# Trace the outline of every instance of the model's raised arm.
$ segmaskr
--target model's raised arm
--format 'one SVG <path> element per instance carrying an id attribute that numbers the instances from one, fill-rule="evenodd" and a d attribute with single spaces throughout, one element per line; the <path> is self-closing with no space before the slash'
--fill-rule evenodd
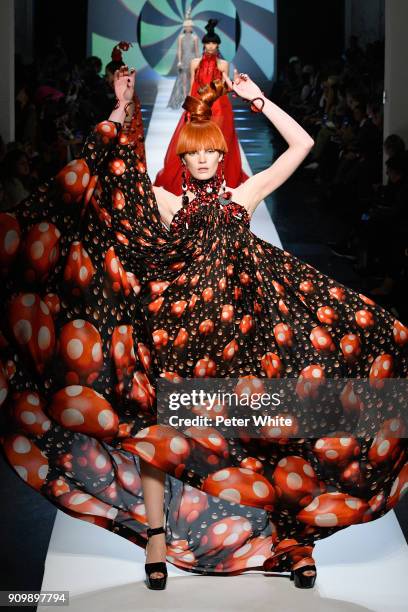
<path id="1" fill-rule="evenodd" d="M 234 200 L 244 205 L 251 215 L 259 203 L 287 180 L 299 166 L 314 145 L 314 141 L 310 136 L 294 119 L 275 104 L 264 96 L 259 87 L 246 75 L 239 74 L 235 69 L 234 74 L 234 81 L 231 81 L 225 73 L 224 78 L 230 88 L 241 97 L 247 100 L 254 100 L 253 105 L 262 110 L 264 114 L 277 129 L 289 145 L 287 150 L 267 169 L 256 174 L 234 190 Z"/>
<path id="2" fill-rule="evenodd" d="M 114 109 L 109 117 L 109 121 L 117 122 L 123 124 L 126 117 L 130 112 L 126 107 L 126 105 L 131 105 L 132 103 L 134 92 L 136 71 L 133 67 L 130 71 L 126 65 L 115 71 L 114 78 L 114 86 L 116 97 L 118 101 L 117 108 Z"/>

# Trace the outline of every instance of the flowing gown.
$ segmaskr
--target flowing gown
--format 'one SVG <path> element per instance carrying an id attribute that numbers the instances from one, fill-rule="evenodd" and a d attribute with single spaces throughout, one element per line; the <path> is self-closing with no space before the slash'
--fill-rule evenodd
<path id="1" fill-rule="evenodd" d="M 227 185 L 232 188 L 236 187 L 248 178 L 242 169 L 242 165 L 239 145 L 234 125 L 234 119 L 232 105 L 226 93 L 215 101 L 212 107 L 212 120 L 220 126 L 229 150 L 224 157 L 224 173 Z M 186 120 L 186 114 L 184 110 L 171 139 L 164 160 L 164 167 L 157 173 L 154 185 L 161 186 L 173 193 L 178 195 L 182 194 L 182 173 L 183 167 L 179 157 L 176 153 L 177 144 L 180 132 Z M 217 66 L 217 55 L 204 53 L 195 74 L 191 95 L 197 97 L 199 88 L 214 80 L 221 79 L 222 75 Z"/>
<path id="2" fill-rule="evenodd" d="M 0 254 L 1 282 L 1 449 L 17 475 L 66 514 L 93 523 L 145 547 L 147 521 L 140 475 L 140 457 L 165 472 L 165 517 L 168 562 L 190 572 L 225 574 L 271 569 L 281 572 L 311 563 L 315 541 L 353 524 L 374 520 L 393 508 L 407 491 L 408 471 L 406 438 L 403 432 L 406 403 L 398 396 L 381 429 L 356 439 L 343 419 L 344 434 L 326 439 L 313 435 L 315 425 L 325 426 L 329 412 L 320 410 L 318 393 L 335 377 L 368 378 L 373 384 L 407 377 L 407 327 L 370 299 L 341 285 L 295 257 L 253 235 L 245 209 L 224 196 L 209 194 L 205 201 L 197 197 L 178 211 L 169 230 L 163 226 L 143 160 L 137 155 L 134 141 L 115 122 L 103 121 L 90 133 L 81 155 L 10 213 L 1 214 Z M 285 439 L 276 429 L 263 431 L 263 438 L 249 438 L 244 430 L 235 438 L 225 437 L 212 427 L 192 429 L 186 434 L 158 421 L 156 385 L 162 380 L 177 386 L 180 377 L 239 379 L 239 384 L 298 379 L 297 401 L 290 409 L 300 424 L 313 424 L 310 437 Z M 354 388 L 344 390 L 340 406 L 347 418 L 366 413 L 362 395 Z"/>
<path id="3" fill-rule="evenodd" d="M 172 92 L 169 99 L 168 106 L 173 109 L 179 109 L 182 105 L 186 96 L 190 91 L 191 84 L 190 71 L 190 65 L 191 61 L 195 56 L 195 41 L 197 36 L 191 32 L 184 32 L 181 36 L 181 66 L 174 84 Z"/>

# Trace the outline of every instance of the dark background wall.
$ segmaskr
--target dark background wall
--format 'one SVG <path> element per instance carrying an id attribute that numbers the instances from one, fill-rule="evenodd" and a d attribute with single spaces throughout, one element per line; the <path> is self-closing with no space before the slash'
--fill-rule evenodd
<path id="1" fill-rule="evenodd" d="M 62 44 L 69 56 L 74 61 L 79 61 L 86 56 L 87 13 L 88 7 L 88 0 L 35 0 L 34 5 L 34 55 L 43 57 L 50 49 L 50 45 L 53 46 L 58 35 L 62 37 Z"/>
<path id="2" fill-rule="evenodd" d="M 278 71 L 291 56 L 296 55 L 306 62 L 314 62 L 320 59 L 329 57 L 338 58 L 344 50 L 344 34 L 345 0 L 277 0 L 278 28 Z"/>

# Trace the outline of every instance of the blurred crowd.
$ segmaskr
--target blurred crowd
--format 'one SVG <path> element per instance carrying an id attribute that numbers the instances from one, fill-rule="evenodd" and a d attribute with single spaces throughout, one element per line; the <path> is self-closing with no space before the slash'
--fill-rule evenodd
<path id="1" fill-rule="evenodd" d="M 333 256 L 348 260 L 358 274 L 362 276 L 374 300 L 389 308 L 402 317 L 408 314 L 406 299 L 408 284 L 408 153 L 404 141 L 399 134 L 384 134 L 383 123 L 384 59 L 384 41 L 377 41 L 362 48 L 356 36 L 351 36 L 348 47 L 340 58 L 313 64 L 305 62 L 296 56 L 291 57 L 283 73 L 272 89 L 272 99 L 293 116 L 314 138 L 315 146 L 300 169 L 302 179 L 313 183 L 315 198 L 332 221 L 332 241 L 328 243 Z M 386 175 L 383 180 L 383 162 Z"/>
<path id="2" fill-rule="evenodd" d="M 60 41 L 57 37 L 55 44 L 46 57 L 27 66 L 16 55 L 15 92 L 15 141 L 6 144 L 0 136 L 0 211 L 11 210 L 23 200 L 37 185 L 55 174 L 66 164 L 79 154 L 85 137 L 93 125 L 109 116 L 114 105 L 115 97 L 113 87 L 114 72 L 124 62 L 114 61 L 108 63 L 101 77 L 102 63 L 98 57 L 87 57 L 80 66 L 70 61 Z"/>

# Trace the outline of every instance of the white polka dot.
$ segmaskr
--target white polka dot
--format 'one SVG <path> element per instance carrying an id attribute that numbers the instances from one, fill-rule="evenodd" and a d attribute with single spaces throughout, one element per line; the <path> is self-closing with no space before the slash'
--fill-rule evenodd
<path id="1" fill-rule="evenodd" d="M 246 566 L 247 568 L 254 567 L 263 566 L 264 563 L 266 559 L 266 557 L 262 555 L 255 555 L 253 556 L 252 556 L 246 560 Z"/>
<path id="2" fill-rule="evenodd" d="M 355 499 L 347 499 L 346 498 L 345 503 L 349 508 L 353 509 L 357 509 L 360 507 L 361 503 L 359 500 Z"/>
<path id="3" fill-rule="evenodd" d="M 135 480 L 135 476 L 132 472 L 128 471 L 124 471 L 122 475 L 122 479 L 126 485 L 130 486 L 130 485 L 134 484 Z"/>
<path id="4" fill-rule="evenodd" d="M 390 442 L 387 440 L 383 440 L 385 441 L 381 442 L 377 449 L 377 452 L 379 456 L 383 456 L 387 454 L 390 447 Z"/>
<path id="5" fill-rule="evenodd" d="M 290 472 L 287 476 L 286 481 L 289 488 L 294 490 L 299 489 L 302 487 L 302 479 L 300 475 L 295 472 Z"/>
<path id="6" fill-rule="evenodd" d="M 107 461 L 104 455 L 100 454 L 99 454 L 96 459 L 95 462 L 95 466 L 99 469 L 106 467 Z"/>
<path id="7" fill-rule="evenodd" d="M 393 419 L 390 423 L 389 428 L 390 426 L 390 430 L 395 432 L 396 431 L 399 429 L 399 425 L 400 425 L 399 421 L 397 419 Z"/>
<path id="8" fill-rule="evenodd" d="M 45 350 L 49 348 L 51 343 L 51 335 L 50 331 L 47 326 L 42 326 L 39 331 L 38 334 L 38 343 L 39 347 L 41 350 Z"/>
<path id="9" fill-rule="evenodd" d="M 74 408 L 68 408 L 63 410 L 61 414 L 61 419 L 63 424 L 68 427 L 73 426 L 82 425 L 84 422 L 84 417 L 80 411 Z"/>
<path id="10" fill-rule="evenodd" d="M 324 513 L 326 514 L 319 515 L 315 517 L 315 522 L 317 526 L 324 527 L 330 527 L 335 526 L 339 523 L 338 522 L 337 516 L 333 513 Z"/>
<path id="11" fill-rule="evenodd" d="M 139 431 L 138 432 L 135 436 L 135 437 L 139 438 L 143 438 L 147 436 L 149 433 L 150 428 L 148 427 Z"/>
<path id="12" fill-rule="evenodd" d="M 98 342 L 99 343 L 95 343 L 92 348 L 92 357 L 94 361 L 100 361 L 102 357 L 102 348 L 100 343 Z"/>
<path id="13" fill-rule="evenodd" d="M 76 493 L 78 494 L 73 494 L 70 500 L 70 504 L 73 505 L 79 505 L 84 503 L 90 499 L 91 499 L 91 495 L 80 493 Z"/>
<path id="14" fill-rule="evenodd" d="M 71 171 L 67 173 L 65 177 L 65 181 L 67 185 L 71 186 L 75 184 L 77 180 L 77 175 L 75 172 Z"/>
<path id="15" fill-rule="evenodd" d="M 230 474 L 229 470 L 221 470 L 213 475 L 212 478 L 215 481 L 221 481 L 225 480 L 229 478 Z"/>
<path id="16" fill-rule="evenodd" d="M 322 346 L 326 344 L 327 342 L 327 338 L 323 336 L 324 337 L 320 336 L 317 340 L 318 344 Z"/>
<path id="17" fill-rule="evenodd" d="M 127 334 L 128 328 L 126 325 L 122 325 L 120 326 L 119 326 L 118 330 L 121 335 Z"/>
<path id="18" fill-rule="evenodd" d="M 218 535 L 222 534 L 226 532 L 228 528 L 226 523 L 220 523 L 216 525 L 215 525 L 213 529 L 213 533 L 217 535 Z"/>
<path id="19" fill-rule="evenodd" d="M 315 449 L 321 449 L 325 444 L 324 440 L 321 439 L 317 441 L 315 445 Z"/>
<path id="20" fill-rule="evenodd" d="M 47 222 L 43 222 L 39 224 L 38 228 L 41 233 L 44 233 L 48 231 L 50 226 L 49 225 Z"/>
<path id="21" fill-rule="evenodd" d="M 83 387 L 79 385 L 71 385 L 65 388 L 65 390 L 66 395 L 68 395 L 70 397 L 75 397 L 81 394 L 83 390 Z"/>
<path id="22" fill-rule="evenodd" d="M 385 370 L 389 370 L 391 365 L 390 361 L 389 360 L 385 360 L 382 365 L 383 369 Z"/>
<path id="23" fill-rule="evenodd" d="M 320 369 L 316 368 L 315 367 L 312 371 L 312 376 L 315 378 L 320 378 L 322 375 L 322 373 Z"/>
<path id="24" fill-rule="evenodd" d="M 83 343 L 78 339 L 73 339 L 68 342 L 67 347 L 67 353 L 70 359 L 74 359 L 74 360 L 78 359 L 82 356 L 84 349 Z"/>
<path id="25" fill-rule="evenodd" d="M 306 464 L 304 465 L 303 466 L 303 471 L 307 476 L 311 477 L 315 477 L 315 473 L 313 469 L 310 465 Z"/>
<path id="26" fill-rule="evenodd" d="M 110 265 L 111 271 L 115 274 L 117 273 L 119 269 L 119 265 L 117 260 L 116 258 L 112 258 Z"/>
<path id="27" fill-rule="evenodd" d="M 268 496 L 269 491 L 267 486 L 261 481 L 258 481 L 254 482 L 252 487 L 254 492 L 257 497 L 263 498 Z"/>
<path id="28" fill-rule="evenodd" d="M 27 481 L 28 479 L 28 472 L 26 468 L 22 466 L 13 466 L 15 471 L 16 471 L 23 480 Z"/>
<path id="29" fill-rule="evenodd" d="M 30 307 L 34 305 L 35 301 L 35 295 L 33 294 L 26 294 L 22 297 L 21 301 L 24 307 Z"/>
<path id="30" fill-rule="evenodd" d="M 330 449 L 325 452 L 326 457 L 330 459 L 334 459 L 338 457 L 338 452 L 334 450 Z"/>
<path id="31" fill-rule="evenodd" d="M 170 442 L 170 449 L 173 453 L 177 454 L 181 454 L 187 450 L 187 444 L 185 440 L 181 437 L 179 436 L 175 436 Z"/>
<path id="32" fill-rule="evenodd" d="M 232 554 L 233 558 L 238 558 L 242 556 L 247 554 L 251 550 L 252 546 L 250 543 L 248 543 L 244 545 Z"/>
<path id="33" fill-rule="evenodd" d="M 209 442 L 215 446 L 220 446 L 222 441 L 220 436 L 214 433 L 214 434 L 209 435 L 208 438 Z"/>
<path id="34" fill-rule="evenodd" d="M 115 519 L 118 513 L 118 509 L 116 508 L 110 508 L 107 513 L 107 515 L 106 515 L 108 519 L 113 520 Z"/>
<path id="35" fill-rule="evenodd" d="M 30 425 L 36 422 L 36 417 L 34 413 L 29 411 L 23 411 L 20 416 L 21 419 L 25 424 Z"/>
<path id="36" fill-rule="evenodd" d="M 31 246 L 30 251 L 31 257 L 35 260 L 39 259 L 43 256 L 44 252 L 44 246 L 42 242 L 40 241 L 35 241 Z"/>
<path id="37" fill-rule="evenodd" d="M 340 444 L 346 447 L 351 445 L 352 439 L 348 437 L 342 437 L 344 438 L 340 438 Z"/>
<path id="38" fill-rule="evenodd" d="M 40 403 L 39 398 L 37 395 L 31 394 L 27 396 L 27 402 L 32 405 L 34 406 L 38 406 Z"/>
<path id="39" fill-rule="evenodd" d="M 308 512 L 312 512 L 318 508 L 320 502 L 319 498 L 316 498 L 312 500 L 312 501 L 304 510 Z"/>
<path id="40" fill-rule="evenodd" d="M 15 336 L 17 340 L 20 344 L 25 344 L 29 342 L 32 336 L 32 327 L 29 321 L 25 320 L 19 320 L 15 325 L 13 329 Z"/>
<path id="41" fill-rule="evenodd" d="M 38 470 L 38 472 L 37 472 L 40 479 L 45 480 L 46 477 L 48 473 L 48 465 L 42 465 Z"/>
<path id="42" fill-rule="evenodd" d="M 4 248 L 7 254 L 10 255 L 14 254 L 17 249 L 19 245 L 19 237 L 16 231 L 14 230 L 10 230 L 6 233 L 4 241 Z"/>
<path id="43" fill-rule="evenodd" d="M 46 303 L 42 301 L 40 301 L 40 308 L 43 313 L 44 314 L 48 316 L 50 313 L 50 311 Z"/>
<path id="44" fill-rule="evenodd" d="M 237 533 L 233 533 L 229 535 L 224 539 L 223 544 L 228 546 L 236 543 L 238 539 L 238 535 Z"/>
<path id="45" fill-rule="evenodd" d="M 287 459 L 286 458 L 282 458 L 278 463 L 278 466 L 281 467 L 285 467 L 287 463 Z"/>
<path id="46" fill-rule="evenodd" d="M 229 489 L 224 489 L 219 495 L 220 498 L 237 503 L 239 503 L 241 499 L 241 496 L 238 490 L 231 488 Z"/>
<path id="47" fill-rule="evenodd" d="M 82 185 L 84 188 L 88 185 L 90 178 L 90 177 L 89 173 L 85 173 L 82 178 Z"/>
<path id="48" fill-rule="evenodd" d="M 13 445 L 13 449 L 16 453 L 23 454 L 30 452 L 31 448 L 31 444 L 29 440 L 23 436 L 19 436 L 14 440 Z"/>
<path id="49" fill-rule="evenodd" d="M 82 319 L 77 319 L 72 322 L 72 323 L 75 328 L 80 329 L 84 327 L 86 322 Z"/>
<path id="50" fill-rule="evenodd" d="M 101 426 L 102 428 L 106 429 L 110 429 L 113 425 L 114 420 L 112 412 L 108 409 L 104 409 L 99 412 L 98 417 L 98 422 Z"/>
<path id="51" fill-rule="evenodd" d="M 86 266 L 81 266 L 79 273 L 80 280 L 85 281 L 87 278 L 89 273 L 88 272 L 88 268 L 87 270 Z"/>
<path id="52" fill-rule="evenodd" d="M 114 349 L 114 354 L 116 359 L 121 359 L 125 353 L 125 345 L 121 342 L 117 342 Z"/>
<path id="53" fill-rule="evenodd" d="M 138 442 L 135 447 L 137 451 L 141 454 L 143 458 L 147 458 L 150 460 L 154 457 L 155 453 L 155 449 L 154 445 L 148 442 Z"/>

